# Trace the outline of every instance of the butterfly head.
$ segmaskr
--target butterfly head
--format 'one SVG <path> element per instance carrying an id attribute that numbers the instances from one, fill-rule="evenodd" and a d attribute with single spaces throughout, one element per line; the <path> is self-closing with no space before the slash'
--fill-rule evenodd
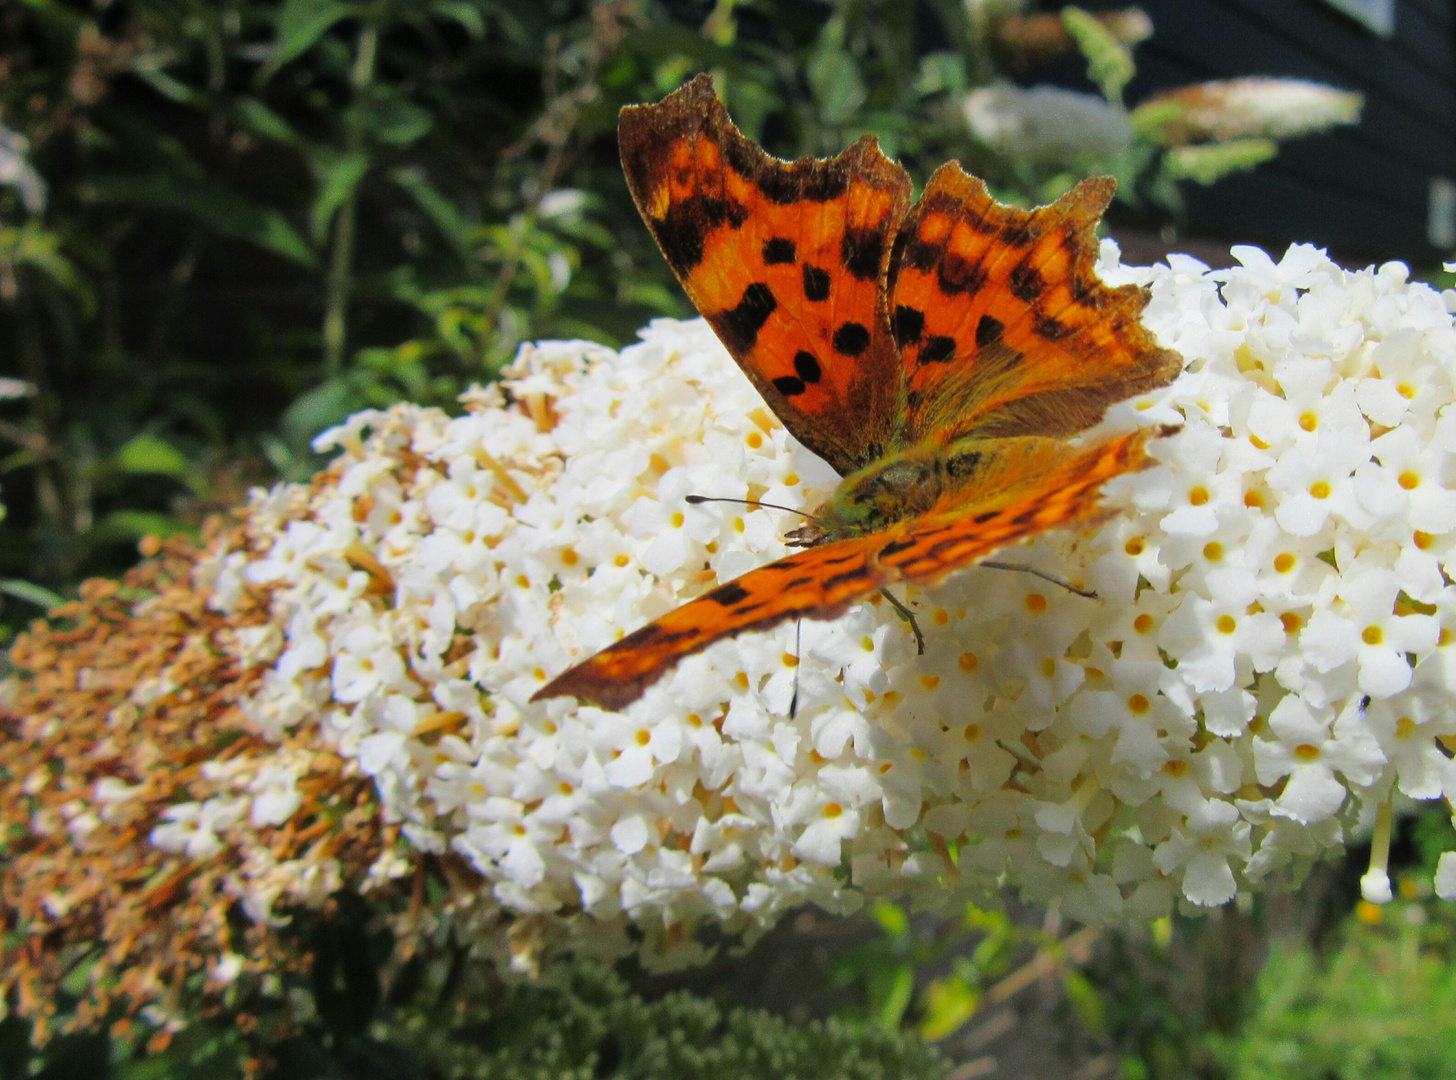
<path id="1" fill-rule="evenodd" d="M 935 506 L 945 489 L 945 470 L 935 447 L 923 445 L 888 455 L 845 477 L 827 504 L 818 511 L 825 540 L 837 540 L 879 531 L 905 518 L 925 513 Z"/>

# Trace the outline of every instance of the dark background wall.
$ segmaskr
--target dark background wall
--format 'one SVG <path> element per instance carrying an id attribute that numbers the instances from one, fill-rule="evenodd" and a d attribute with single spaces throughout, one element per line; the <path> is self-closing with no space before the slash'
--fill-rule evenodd
<path id="1" fill-rule="evenodd" d="M 1226 178 L 1211 188 L 1187 185 L 1190 234 L 1277 246 L 1294 240 L 1315 242 L 1349 261 L 1398 258 L 1429 268 L 1452 253 L 1434 248 L 1426 239 L 1431 178 L 1456 178 L 1456 0 L 1396 0 L 1394 35 L 1385 38 L 1321 0 L 1138 0 L 1154 21 L 1155 36 L 1137 49 L 1139 74 L 1127 93 L 1131 105 L 1154 91 L 1198 81 L 1255 75 L 1307 78 L 1365 94 L 1366 104 L 1360 125 L 1285 143 L 1278 158 L 1254 172 Z M 1125 7 L 1126 0 L 1082 0 L 1088 10 Z"/>

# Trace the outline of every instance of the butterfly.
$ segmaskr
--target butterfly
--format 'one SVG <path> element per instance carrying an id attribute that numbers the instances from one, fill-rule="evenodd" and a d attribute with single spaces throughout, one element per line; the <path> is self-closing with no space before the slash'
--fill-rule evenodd
<path id="1" fill-rule="evenodd" d="M 653 105 L 625 107 L 619 118 L 619 142 L 627 180 L 640 212 L 691 300 L 788 431 L 844 477 L 809 525 L 788 536 L 803 549 L 713 589 L 571 668 L 537 691 L 532 701 L 566 694 L 607 709 L 622 710 L 681 659 L 723 638 L 800 617 L 831 619 L 895 582 L 932 584 L 1006 546 L 1055 527 L 1084 525 L 1099 519 L 1098 491 L 1109 478 L 1147 466 L 1146 442 L 1171 430 L 1150 428 L 1082 447 L 1067 440 L 1100 420 L 1110 404 L 1167 383 L 1182 369 L 1179 354 L 1158 346 L 1139 319 L 1149 294 L 1136 286 L 1107 287 L 1095 276 L 1096 224 L 1116 189 L 1111 177 L 1087 179 L 1051 206 L 1026 212 L 995 202 L 984 183 L 951 162 L 937 169 L 912 207 L 910 177 L 867 135 L 833 159 L 786 162 L 771 157 L 739 132 L 704 74 Z"/>

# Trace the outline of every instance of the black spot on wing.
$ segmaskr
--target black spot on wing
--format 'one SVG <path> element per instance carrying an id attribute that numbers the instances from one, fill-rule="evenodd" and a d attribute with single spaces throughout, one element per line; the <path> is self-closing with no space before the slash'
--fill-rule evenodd
<path id="1" fill-rule="evenodd" d="M 884 249 L 885 238 L 882 232 L 871 230 L 851 230 L 846 231 L 841 244 L 841 256 L 846 269 L 855 277 L 861 280 L 872 280 L 878 278 Z"/>
<path id="2" fill-rule="evenodd" d="M 818 165 L 805 176 L 801 186 L 802 197 L 815 202 L 827 202 L 842 197 L 847 192 L 849 185 L 848 171 L 843 168 L 830 165 Z"/>
<path id="3" fill-rule="evenodd" d="M 704 598 L 709 599 L 725 607 L 730 607 L 740 603 L 752 595 L 737 582 L 731 582 L 705 594 Z"/>
<path id="4" fill-rule="evenodd" d="M 806 389 L 806 382 L 797 376 L 780 376 L 772 380 L 773 385 L 784 397 L 794 397 L 804 393 Z"/>
<path id="5" fill-rule="evenodd" d="M 1067 338 L 1075 332 L 1074 328 L 1058 320 L 1039 311 L 1033 310 L 1032 315 L 1033 327 L 1036 334 L 1046 340 L 1051 341 L 1057 341 Z"/>
<path id="6" fill-rule="evenodd" d="M 924 329 L 925 317 L 923 312 L 905 305 L 898 305 L 895 310 L 892 321 L 893 334 L 897 344 L 903 347 L 919 340 Z"/>
<path id="7" fill-rule="evenodd" d="M 799 179 L 790 173 L 769 168 L 760 171 L 753 179 L 760 192 L 771 202 L 778 205 L 786 205 L 794 203 L 800 199 L 802 187 Z"/>
<path id="8" fill-rule="evenodd" d="M 816 358 L 811 354 L 805 351 L 799 351 L 795 356 L 794 361 L 795 369 L 798 376 L 805 384 L 811 384 L 818 383 L 822 376 L 822 370 Z"/>
<path id="9" fill-rule="evenodd" d="M 937 276 L 937 283 L 941 291 L 947 295 L 972 294 L 980 291 L 985 285 L 987 278 L 986 272 L 979 262 L 973 262 L 947 252 L 945 257 L 940 263 Z"/>
<path id="10" fill-rule="evenodd" d="M 768 265 L 792 264 L 796 258 L 796 247 L 793 240 L 780 237 L 768 239 L 763 246 L 762 253 L 764 262 Z"/>
<path id="11" fill-rule="evenodd" d="M 919 354 L 918 359 L 920 363 L 943 363 L 953 360 L 956 354 L 956 340 L 951 337 L 938 335 L 931 337 L 926 341 Z"/>
<path id="12" fill-rule="evenodd" d="M 922 273 L 927 272 L 936 266 L 945 251 L 942 245 L 924 242 L 917 239 L 906 242 L 900 261 L 900 265 Z"/>
<path id="13" fill-rule="evenodd" d="M 670 265 L 680 273 L 685 273 L 698 265 L 702 258 L 705 239 L 708 234 L 723 226 L 737 229 L 747 220 L 748 212 L 744 206 L 730 200 L 707 198 L 695 195 L 672 207 L 665 218 L 654 222 L 654 232 Z"/>
<path id="14" fill-rule="evenodd" d="M 878 553 L 878 557 L 882 558 L 893 555 L 914 546 L 917 541 L 912 537 L 908 537 L 900 540 L 892 541 L 881 548 Z"/>
<path id="15" fill-rule="evenodd" d="M 1023 262 L 1012 271 L 1008 280 L 1009 291 L 1018 299 L 1030 304 L 1045 291 L 1045 280 L 1036 267 Z"/>
<path id="16" fill-rule="evenodd" d="M 988 345 L 1000 339 L 1004 330 L 1004 324 L 999 320 L 989 315 L 983 315 L 976 326 L 975 341 L 978 348 L 984 348 Z"/>
<path id="17" fill-rule="evenodd" d="M 842 584 L 855 581 L 868 581 L 863 565 L 857 565 L 852 568 L 841 573 L 829 576 L 823 580 L 823 590 L 830 591 Z"/>
<path id="18" fill-rule="evenodd" d="M 753 349 L 759 332 L 778 304 L 772 292 L 765 283 L 755 282 L 746 287 L 738 306 L 709 317 L 709 321 L 729 351 L 736 356 L 745 354 Z"/>
<path id="19" fill-rule="evenodd" d="M 868 329 L 861 324 L 854 322 L 845 322 L 837 328 L 832 339 L 833 348 L 842 355 L 857 356 L 863 353 L 870 344 L 871 337 Z"/>
<path id="20" fill-rule="evenodd" d="M 826 270 L 805 262 L 802 273 L 805 298 L 817 303 L 828 299 L 830 288 L 830 276 Z"/>

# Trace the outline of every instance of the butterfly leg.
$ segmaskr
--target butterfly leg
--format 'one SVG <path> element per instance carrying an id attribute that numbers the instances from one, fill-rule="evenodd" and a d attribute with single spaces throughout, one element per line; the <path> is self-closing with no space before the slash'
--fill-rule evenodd
<path id="1" fill-rule="evenodd" d="M 1098 598 L 1095 590 L 1083 589 L 1055 576 L 1028 565 L 985 560 L 977 564 L 988 568 L 1028 573 L 1061 587 L 1077 595 L 1088 598 Z"/>
<path id="2" fill-rule="evenodd" d="M 802 619 L 797 619 L 795 633 L 796 637 L 795 652 L 796 662 L 794 670 L 794 688 L 789 713 L 790 720 L 796 718 L 799 695 L 799 674 L 802 661 L 801 635 L 802 629 Z"/>
<path id="3" fill-rule="evenodd" d="M 890 603 L 901 617 L 908 622 L 914 634 L 917 645 L 917 653 L 922 656 L 925 651 L 925 640 L 923 634 L 913 613 L 903 604 L 887 589 L 880 589 L 881 593 Z"/>

